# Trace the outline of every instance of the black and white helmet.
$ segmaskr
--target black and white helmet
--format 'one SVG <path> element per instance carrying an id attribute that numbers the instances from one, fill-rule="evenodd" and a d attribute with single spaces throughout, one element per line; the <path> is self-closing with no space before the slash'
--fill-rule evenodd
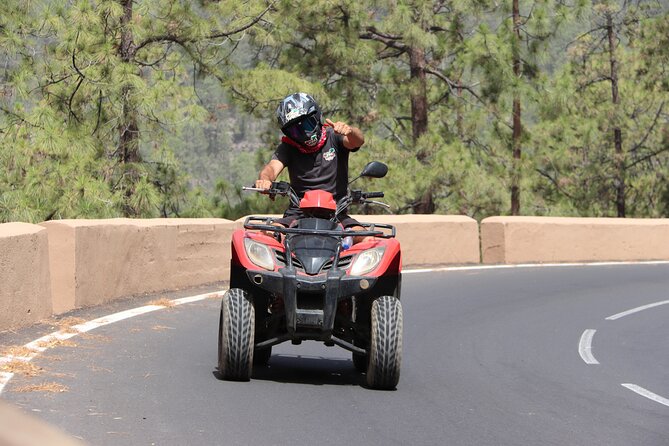
<path id="1" fill-rule="evenodd" d="M 322 126 L 322 113 L 320 107 L 313 97 L 305 93 L 294 93 L 284 98 L 279 104 L 276 111 L 277 121 L 283 133 L 298 144 L 309 146 L 313 146 L 317 144 L 321 136 Z"/>

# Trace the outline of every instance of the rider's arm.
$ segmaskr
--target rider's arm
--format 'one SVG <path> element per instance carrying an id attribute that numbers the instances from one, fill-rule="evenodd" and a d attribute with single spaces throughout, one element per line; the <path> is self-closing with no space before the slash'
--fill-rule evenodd
<path id="1" fill-rule="evenodd" d="M 362 132 L 359 128 L 355 127 L 350 127 L 351 132 L 343 137 L 343 142 L 345 147 L 350 150 L 356 149 L 360 147 L 364 144 L 364 136 Z"/>
<path id="2" fill-rule="evenodd" d="M 255 184 L 255 187 L 263 189 L 269 189 L 271 186 L 271 182 L 275 181 L 283 169 L 285 165 L 277 159 L 272 159 L 261 171 L 258 179 Z"/>
<path id="3" fill-rule="evenodd" d="M 364 144 L 364 136 L 362 132 L 359 128 L 351 126 L 341 121 L 334 122 L 329 119 L 326 119 L 325 125 L 334 128 L 335 133 L 342 136 L 344 147 L 349 150 L 356 150 Z"/>

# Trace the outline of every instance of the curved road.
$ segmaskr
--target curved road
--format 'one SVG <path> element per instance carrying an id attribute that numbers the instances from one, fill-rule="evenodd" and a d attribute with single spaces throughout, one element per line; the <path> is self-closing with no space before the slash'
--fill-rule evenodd
<path id="1" fill-rule="evenodd" d="M 669 445 L 669 359 L 669 281 L 669 264 L 649 265 L 479 269 L 405 274 L 403 288 L 405 323 L 403 372 L 397 391 L 373 391 L 360 386 L 363 377 L 355 372 L 348 351 L 315 343 L 278 345 L 268 367 L 254 370 L 254 379 L 247 383 L 224 382 L 215 378 L 216 345 L 219 299 L 210 299 L 150 313 L 103 327 L 73 339 L 77 346 L 52 348 L 32 361 L 45 370 L 40 378 L 13 377 L 1 396 L 93 445 L 373 444 L 384 445 Z M 63 393 L 17 392 L 36 380 L 55 381 L 70 388 Z"/>

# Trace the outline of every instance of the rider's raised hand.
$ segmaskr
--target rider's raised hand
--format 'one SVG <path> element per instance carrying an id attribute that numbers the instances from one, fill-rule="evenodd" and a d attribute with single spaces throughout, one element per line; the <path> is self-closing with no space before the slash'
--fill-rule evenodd
<path id="1" fill-rule="evenodd" d="M 345 136 L 349 135 L 352 131 L 351 127 L 345 123 L 340 121 L 336 122 L 331 121 L 330 119 L 326 119 L 325 121 L 325 125 L 328 126 L 332 127 L 334 129 L 335 133 Z"/>

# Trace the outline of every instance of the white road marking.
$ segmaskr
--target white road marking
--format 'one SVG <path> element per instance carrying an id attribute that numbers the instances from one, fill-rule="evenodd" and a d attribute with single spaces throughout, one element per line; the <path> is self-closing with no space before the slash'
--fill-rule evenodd
<path id="1" fill-rule="evenodd" d="M 658 302 L 638 307 L 629 310 L 607 317 L 606 320 L 616 320 L 625 316 L 632 314 L 651 308 L 667 304 L 669 304 L 669 299 L 664 301 Z"/>
<path id="2" fill-rule="evenodd" d="M 628 383 L 623 383 L 622 386 L 627 388 L 632 391 L 651 400 L 661 404 L 669 407 L 669 399 L 663 397 L 647 390 L 637 385 Z"/>
<path id="3" fill-rule="evenodd" d="M 599 364 L 592 353 L 592 342 L 596 329 L 586 329 L 580 338 L 579 347 L 578 351 L 581 357 L 586 364 Z"/>
<path id="4" fill-rule="evenodd" d="M 99 318 L 74 326 L 75 332 L 69 332 L 57 331 L 30 342 L 24 346 L 34 351 L 32 355 L 24 357 L 26 361 L 30 361 L 38 354 L 46 350 L 49 344 L 56 340 L 65 340 L 77 335 L 105 325 L 165 308 L 167 306 L 153 305 L 135 308 Z M 529 264 L 501 265 L 480 265 L 453 267 L 429 268 L 404 270 L 401 274 L 410 274 L 432 272 L 501 269 L 518 268 L 559 267 L 582 266 L 602 266 L 635 265 L 669 264 L 669 261 L 643 261 L 641 262 L 607 262 L 585 263 L 561 263 Z M 199 301 L 222 294 L 225 290 L 216 292 L 187 297 L 170 301 L 172 305 L 179 305 Z M 0 372 L 0 395 L 14 374 L 6 372 Z M 16 359 L 11 355 L 0 357 L 0 364 Z"/>
<path id="5" fill-rule="evenodd" d="M 27 356 L 20 356 L 6 355 L 0 357 L 0 364 L 5 364 L 15 360 L 30 361 L 40 353 L 45 351 L 53 344 L 57 345 L 56 341 L 63 341 L 78 335 L 109 324 L 169 307 L 165 305 L 147 305 L 140 307 L 131 309 L 105 316 L 73 326 L 67 331 L 60 330 L 41 337 L 24 345 L 25 348 L 30 349 L 33 353 Z M 177 299 L 171 300 L 169 306 L 186 304 L 195 302 L 221 295 L 225 290 Z M 4 372 L 0 372 L 0 395 L 15 373 Z"/>

